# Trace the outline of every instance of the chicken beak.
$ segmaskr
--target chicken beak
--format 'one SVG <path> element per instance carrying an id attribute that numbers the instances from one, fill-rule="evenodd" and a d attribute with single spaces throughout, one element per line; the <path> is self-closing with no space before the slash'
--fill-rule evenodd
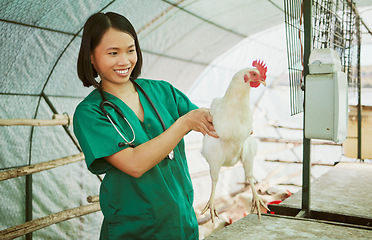
<path id="1" fill-rule="evenodd" d="M 262 83 L 260 84 L 263 84 L 266 88 L 266 81 L 264 80 L 259 81 Z"/>

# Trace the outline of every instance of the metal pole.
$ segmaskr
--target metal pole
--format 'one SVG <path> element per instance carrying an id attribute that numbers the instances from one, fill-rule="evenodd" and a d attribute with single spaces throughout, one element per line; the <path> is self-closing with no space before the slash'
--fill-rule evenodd
<path id="1" fill-rule="evenodd" d="M 362 158 L 362 139 L 361 141 L 362 133 L 362 114 L 361 93 L 361 70 L 360 66 L 361 44 L 361 31 L 360 26 L 361 24 L 365 27 L 368 32 L 368 33 L 372 35 L 372 32 L 367 25 L 360 16 L 355 4 L 352 0 L 347 0 L 348 3 L 354 13 L 355 13 L 356 17 L 356 21 L 357 41 L 357 85 L 358 103 L 357 107 L 358 129 L 357 128 L 358 136 L 358 142 L 357 146 L 358 152 L 357 156 L 360 161 L 364 161 Z"/>
<path id="2" fill-rule="evenodd" d="M 302 187 L 302 210 L 300 213 L 301 217 L 305 217 L 310 218 L 310 185 L 311 155 L 310 157 L 311 149 L 311 139 L 305 138 L 305 117 L 306 111 L 305 107 L 306 91 L 306 77 L 309 72 L 308 63 L 309 58 L 312 47 L 312 0 L 303 0 L 304 18 L 304 57 L 303 61 L 304 65 L 304 85 L 305 89 L 304 96 L 304 108 L 303 119 L 304 127 L 303 136 L 304 134 L 303 141 L 303 164 Z"/>
<path id="3" fill-rule="evenodd" d="M 358 111 L 358 159 L 362 161 L 362 139 L 361 141 L 362 135 L 362 115 L 361 94 L 361 72 L 360 65 L 361 45 L 361 38 L 360 23 L 361 19 L 358 14 L 356 19 L 357 41 L 357 82 L 358 102 L 358 107 L 357 105 Z"/>
<path id="4" fill-rule="evenodd" d="M 79 152 L 82 152 L 82 150 L 79 144 L 70 131 L 67 125 L 63 125 L 63 127 L 65 131 L 73 142 L 77 148 Z M 43 92 L 42 91 L 41 95 L 48 105 L 54 114 L 58 114 L 58 112 L 52 103 L 49 99 L 47 95 Z"/>
<path id="5" fill-rule="evenodd" d="M 33 218 L 33 207 L 32 202 L 33 200 L 32 195 L 33 191 L 32 186 L 33 183 L 32 179 L 32 175 L 28 175 L 25 177 L 26 181 L 26 218 L 26 222 L 31 221 Z M 32 232 L 27 234 L 26 235 L 26 240 L 32 240 L 33 238 Z"/>

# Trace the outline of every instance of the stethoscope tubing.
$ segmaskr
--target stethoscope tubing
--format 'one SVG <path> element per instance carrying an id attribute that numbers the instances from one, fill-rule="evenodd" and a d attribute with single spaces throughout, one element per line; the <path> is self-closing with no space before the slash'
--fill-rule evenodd
<path id="1" fill-rule="evenodd" d="M 131 146 L 131 147 L 135 147 L 133 143 L 135 139 L 135 134 L 134 130 L 131 125 L 127 119 L 118 107 L 114 104 L 108 101 L 102 101 L 100 105 L 100 108 L 101 110 L 110 122 L 117 132 L 122 138 L 125 142 L 126 143 L 119 143 L 118 145 L 121 147 L 127 144 Z M 126 122 L 129 126 L 132 132 L 133 138 L 131 141 L 128 141 L 122 134 L 116 126 L 115 122 L 112 119 L 110 115 L 103 106 L 108 105 L 114 109 Z"/>
<path id="2" fill-rule="evenodd" d="M 100 108 L 103 113 L 108 119 L 115 129 L 125 142 L 120 142 L 118 145 L 121 147 L 127 145 L 132 146 L 130 147 L 135 147 L 134 140 L 135 142 L 135 134 L 134 130 L 132 126 L 120 109 L 113 103 L 109 101 L 105 100 L 101 102 L 100 107 Z M 128 141 L 116 126 L 115 122 L 112 119 L 110 115 L 103 106 L 107 105 L 113 108 L 120 116 L 120 117 L 124 119 L 129 126 L 131 130 L 133 135 L 133 139 L 130 141 Z M 150 104 L 158 118 L 162 126 L 164 132 L 166 129 L 166 127 L 164 122 L 160 114 L 153 103 L 149 96 L 139 84 L 133 81 L 134 85 L 141 91 L 147 100 Z"/>
<path id="3" fill-rule="evenodd" d="M 157 109 L 148 95 L 144 90 L 138 83 L 134 82 L 134 84 L 139 90 L 140 88 L 140 90 L 146 98 L 147 100 L 148 101 L 155 112 L 162 126 L 164 132 L 165 130 L 166 132 L 166 127 L 164 122 L 160 114 Z"/>

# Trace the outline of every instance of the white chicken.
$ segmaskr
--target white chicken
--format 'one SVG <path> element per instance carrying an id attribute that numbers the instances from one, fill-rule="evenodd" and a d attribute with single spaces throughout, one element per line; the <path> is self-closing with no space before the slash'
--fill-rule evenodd
<path id="1" fill-rule="evenodd" d="M 260 205 L 267 208 L 258 195 L 253 183 L 253 160 L 257 151 L 257 141 L 251 136 L 252 130 L 252 116 L 249 101 L 251 87 L 255 88 L 262 84 L 266 86 L 266 78 L 267 66 L 261 61 L 254 61 L 251 65 L 255 68 L 246 68 L 241 70 L 235 74 L 225 94 L 222 98 L 215 98 L 212 102 L 210 112 L 213 117 L 213 123 L 219 138 L 214 138 L 208 135 L 205 135 L 201 152 L 203 156 L 209 164 L 212 183 L 212 187 L 210 199 L 200 214 L 204 214 L 210 208 L 212 223 L 218 214 L 215 208 L 214 201 L 215 191 L 219 176 L 219 173 L 222 166 L 234 166 L 239 160 L 242 162 L 247 181 L 252 189 L 252 211 L 257 210 L 260 221 L 261 217 Z"/>

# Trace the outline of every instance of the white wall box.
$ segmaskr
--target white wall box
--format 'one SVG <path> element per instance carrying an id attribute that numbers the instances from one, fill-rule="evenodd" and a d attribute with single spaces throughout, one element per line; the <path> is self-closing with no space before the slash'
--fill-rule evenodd
<path id="1" fill-rule="evenodd" d="M 348 107 L 348 93 L 347 78 L 345 72 L 339 71 L 340 61 L 337 53 L 331 49 L 331 51 L 326 51 L 323 49 L 314 49 L 310 55 L 309 68 L 312 64 L 312 74 L 306 75 L 306 81 L 305 116 L 305 137 L 311 139 L 331 140 L 337 143 L 342 142 L 346 139 L 347 133 Z M 316 50 L 321 50 L 320 52 Z"/>

